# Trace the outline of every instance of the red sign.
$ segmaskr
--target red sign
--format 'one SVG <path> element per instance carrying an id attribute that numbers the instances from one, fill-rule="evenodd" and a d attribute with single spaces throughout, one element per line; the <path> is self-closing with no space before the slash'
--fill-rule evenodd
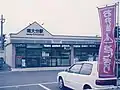
<path id="1" fill-rule="evenodd" d="M 116 23 L 116 6 L 114 5 L 112 6 L 107 6 L 102 8 L 98 8 L 100 20 L 101 30 L 101 43 L 99 51 L 98 67 L 99 77 L 104 78 L 108 78 L 115 77 L 115 41 L 114 34 L 114 30 Z"/>

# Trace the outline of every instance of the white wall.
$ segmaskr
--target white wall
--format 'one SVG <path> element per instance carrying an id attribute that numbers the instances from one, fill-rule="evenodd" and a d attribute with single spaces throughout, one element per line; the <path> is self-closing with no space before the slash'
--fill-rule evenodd
<path id="1" fill-rule="evenodd" d="M 10 44 L 6 46 L 5 49 L 5 53 L 6 51 L 5 55 L 6 63 L 12 67 L 13 67 L 12 62 L 12 44 Z"/>
<path id="2" fill-rule="evenodd" d="M 14 49 L 16 49 L 14 44 L 12 44 L 12 66 L 15 67 L 15 62 L 16 50 Z"/>
<path id="3" fill-rule="evenodd" d="M 33 23 L 24 29 L 17 33 L 16 34 L 12 34 L 11 37 L 45 37 L 43 36 L 50 37 L 52 35 L 40 25 L 37 23 L 35 22 Z M 27 29 L 43 29 L 43 33 L 40 35 L 27 35 Z"/>

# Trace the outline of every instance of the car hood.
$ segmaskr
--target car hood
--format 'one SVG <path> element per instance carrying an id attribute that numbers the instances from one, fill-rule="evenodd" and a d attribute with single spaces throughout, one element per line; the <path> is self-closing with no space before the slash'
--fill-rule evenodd
<path id="1" fill-rule="evenodd" d="M 67 73 L 66 71 L 62 71 L 57 74 L 59 75 L 63 75 Z"/>

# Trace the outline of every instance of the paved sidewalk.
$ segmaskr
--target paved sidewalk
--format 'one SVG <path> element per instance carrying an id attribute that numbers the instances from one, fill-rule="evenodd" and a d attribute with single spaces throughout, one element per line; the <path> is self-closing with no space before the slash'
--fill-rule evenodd
<path id="1" fill-rule="evenodd" d="M 69 67 L 36 67 L 38 68 L 34 67 L 36 68 L 12 68 L 12 71 L 39 71 L 52 70 L 64 70 Z"/>

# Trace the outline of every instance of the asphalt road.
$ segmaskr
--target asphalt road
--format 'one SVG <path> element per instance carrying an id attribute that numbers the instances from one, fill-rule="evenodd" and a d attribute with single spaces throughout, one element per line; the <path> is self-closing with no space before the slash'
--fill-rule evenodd
<path id="1" fill-rule="evenodd" d="M 59 90 L 57 83 L 57 78 L 56 80 L 57 73 L 60 71 L 29 71 L 25 72 L 6 72 L 0 73 L 0 90 Z"/>

